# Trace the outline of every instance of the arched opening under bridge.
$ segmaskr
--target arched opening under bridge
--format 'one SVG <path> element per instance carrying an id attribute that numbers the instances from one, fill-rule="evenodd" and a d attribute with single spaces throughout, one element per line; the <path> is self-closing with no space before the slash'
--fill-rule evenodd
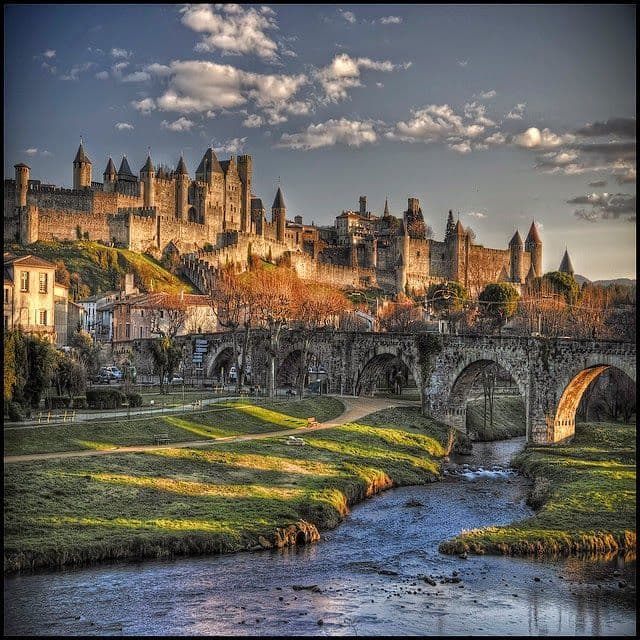
<path id="1" fill-rule="evenodd" d="M 279 364 L 276 377 L 278 387 L 288 387 L 294 389 L 298 388 L 303 353 L 301 349 L 295 349 L 287 354 Z M 306 389 L 315 384 L 319 381 L 324 382 L 327 377 L 327 371 L 323 364 L 314 352 L 309 351 L 307 355 L 307 362 L 304 368 L 304 388 Z"/>
<path id="2" fill-rule="evenodd" d="M 224 384 L 228 383 L 230 381 L 229 377 L 230 371 L 234 364 L 233 347 L 226 347 L 221 349 L 212 361 L 207 373 L 208 377 L 212 378 L 217 382 Z"/>
<path id="3" fill-rule="evenodd" d="M 378 393 L 397 395 L 403 395 L 408 391 L 417 389 L 417 384 L 410 367 L 397 354 L 387 353 L 374 355 L 364 366 L 358 377 L 355 388 L 355 395 L 368 395 L 372 396 Z"/>

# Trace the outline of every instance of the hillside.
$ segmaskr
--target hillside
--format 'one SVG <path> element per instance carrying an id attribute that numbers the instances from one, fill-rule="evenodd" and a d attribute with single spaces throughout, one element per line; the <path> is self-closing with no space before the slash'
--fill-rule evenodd
<path id="1" fill-rule="evenodd" d="M 126 249 L 108 247 L 92 241 L 50 241 L 33 243 L 27 246 L 16 244 L 5 245 L 4 249 L 19 255 L 31 254 L 55 263 L 60 261 L 64 263 L 72 281 L 78 280 L 79 298 L 120 288 L 123 275 L 128 272 L 134 273 L 134 283 L 143 292 L 153 291 L 175 293 L 183 290 L 187 293 L 196 292 L 193 285 L 166 270 L 156 260 L 145 254 L 139 254 Z M 64 281 L 64 277 L 56 279 Z"/>
<path id="2" fill-rule="evenodd" d="M 636 286 L 636 279 L 625 278 L 605 279 L 592 281 L 585 277 L 576 273 L 574 277 L 577 283 L 581 286 L 584 282 L 604 286 L 618 285 L 625 286 Z"/>

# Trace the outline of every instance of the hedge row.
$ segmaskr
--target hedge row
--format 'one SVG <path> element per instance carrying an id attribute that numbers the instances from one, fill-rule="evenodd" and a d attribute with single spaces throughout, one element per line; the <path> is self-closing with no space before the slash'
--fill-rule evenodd
<path id="1" fill-rule="evenodd" d="M 120 391 L 115 389 L 89 389 L 86 394 L 88 406 L 93 409 L 115 409 L 123 405 L 127 400 L 126 395 Z"/>

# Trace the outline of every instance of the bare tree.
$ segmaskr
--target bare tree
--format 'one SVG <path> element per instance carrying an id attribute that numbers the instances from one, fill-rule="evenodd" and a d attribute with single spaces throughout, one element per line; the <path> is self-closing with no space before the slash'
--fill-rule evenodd
<path id="1" fill-rule="evenodd" d="M 168 337 L 173 340 L 185 322 L 187 315 L 187 306 L 182 294 L 157 293 L 152 295 L 147 307 L 150 320 L 150 333 L 163 337 Z"/>

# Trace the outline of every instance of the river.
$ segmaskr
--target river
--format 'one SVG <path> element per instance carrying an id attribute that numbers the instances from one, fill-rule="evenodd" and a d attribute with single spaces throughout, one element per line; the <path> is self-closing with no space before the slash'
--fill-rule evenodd
<path id="1" fill-rule="evenodd" d="M 453 459 L 485 470 L 454 474 L 433 485 L 393 489 L 358 505 L 339 528 L 323 534 L 322 542 L 306 547 L 164 561 L 106 565 L 4 578 L 4 635 L 533 635 L 635 635 L 635 564 L 616 558 L 609 560 L 566 559 L 546 560 L 470 555 L 467 559 L 439 554 L 437 544 L 463 530 L 522 519 L 531 513 L 524 501 L 528 480 L 510 471 L 491 471 L 492 465 L 507 465 L 512 454 L 523 446 L 524 438 L 494 443 L 475 444 L 473 457 Z"/>

